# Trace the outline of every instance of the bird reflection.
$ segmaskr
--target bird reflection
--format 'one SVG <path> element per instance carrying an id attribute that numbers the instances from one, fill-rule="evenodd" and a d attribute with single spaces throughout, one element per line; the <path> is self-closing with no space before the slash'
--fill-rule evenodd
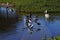
<path id="1" fill-rule="evenodd" d="M 28 14 L 24 20 L 25 29 L 24 27 L 23 30 L 26 29 L 28 29 L 31 35 L 34 31 L 33 28 L 34 30 L 34 26 L 32 22 L 32 15 L 31 13 L 28 17 Z M 39 25 L 41 24 L 38 22 L 38 18 L 36 18 L 35 21 L 36 24 Z M 37 28 L 36 32 L 40 31 L 40 28 Z"/>

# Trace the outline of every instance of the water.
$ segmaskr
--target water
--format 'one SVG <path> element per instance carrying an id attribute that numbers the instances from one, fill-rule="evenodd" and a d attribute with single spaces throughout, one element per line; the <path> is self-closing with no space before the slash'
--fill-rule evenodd
<path id="1" fill-rule="evenodd" d="M 34 15 L 32 18 L 32 22 L 34 29 L 33 28 L 34 31 L 31 35 L 30 32 L 28 29 L 24 29 L 23 31 L 24 25 L 24 20 L 25 16 L 21 16 L 23 17 L 21 19 L 23 20 L 18 21 L 15 25 L 14 23 L 14 27 L 9 27 L 10 29 L 10 31 L 2 32 L 0 32 L 0 40 L 42 40 L 45 36 L 46 40 L 49 40 L 47 39 L 53 36 L 57 36 L 56 35 L 60 34 L 60 18 L 59 20 L 60 16 L 51 16 L 50 19 L 47 20 L 46 21 L 44 17 L 40 16 L 38 16 L 38 22 L 42 25 L 37 25 L 34 21 L 34 19 L 33 21 Z M 39 27 L 40 29 L 40 31 L 36 31 Z"/>

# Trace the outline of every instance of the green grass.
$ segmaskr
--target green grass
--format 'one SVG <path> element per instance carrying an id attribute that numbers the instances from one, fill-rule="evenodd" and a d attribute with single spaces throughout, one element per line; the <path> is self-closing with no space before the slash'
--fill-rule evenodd
<path id="1" fill-rule="evenodd" d="M 57 36 L 50 38 L 47 39 L 49 40 L 60 40 L 60 35 L 57 35 Z M 43 38 L 43 40 L 46 40 L 46 38 Z"/>
<path id="2" fill-rule="evenodd" d="M 59 40 L 60 40 L 60 36 L 56 36 L 56 39 Z"/>
<path id="3" fill-rule="evenodd" d="M 50 39 L 55 40 L 53 39 L 57 40 L 60 40 L 60 35 L 58 35 Z"/>
<path id="4" fill-rule="evenodd" d="M 15 9 L 19 11 L 19 10 L 24 11 L 28 11 L 29 12 L 30 11 L 35 12 L 39 12 L 40 11 L 41 12 L 47 9 L 47 10 L 52 11 L 60 11 L 60 0 L 0 0 L 0 2 L 9 2 L 17 4 L 16 5 Z"/>

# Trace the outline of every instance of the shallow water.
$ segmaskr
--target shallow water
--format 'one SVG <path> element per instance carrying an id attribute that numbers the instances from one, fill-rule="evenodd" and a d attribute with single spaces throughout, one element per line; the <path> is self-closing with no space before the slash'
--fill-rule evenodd
<path id="1" fill-rule="evenodd" d="M 23 20 L 18 21 L 16 24 L 15 23 L 13 28 L 12 26 L 10 30 L 12 31 L 4 32 L 0 32 L 0 40 L 42 40 L 45 36 L 46 40 L 49 40 L 47 39 L 53 36 L 57 36 L 56 35 L 60 34 L 60 18 L 59 20 L 60 16 L 51 16 L 50 19 L 46 20 L 44 17 L 40 16 L 36 17 L 38 18 L 38 22 L 42 25 L 37 25 L 34 21 L 34 19 L 33 19 L 35 16 L 32 17 L 32 22 L 34 29 L 33 28 L 34 31 L 31 35 L 30 32 L 28 29 L 24 29 L 24 32 L 23 29 L 25 27 L 24 24 L 24 19 L 26 16 L 24 14 L 24 17 L 23 15 L 21 19 Z M 37 28 L 40 28 L 41 30 L 37 32 L 36 33 Z"/>

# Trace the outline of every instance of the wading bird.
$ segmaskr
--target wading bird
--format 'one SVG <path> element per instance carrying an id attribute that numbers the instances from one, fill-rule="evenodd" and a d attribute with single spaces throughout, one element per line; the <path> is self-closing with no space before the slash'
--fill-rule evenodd
<path id="1" fill-rule="evenodd" d="M 45 15 L 45 18 L 48 19 L 49 17 L 49 13 L 48 15 L 47 10 L 44 11 Z"/>

